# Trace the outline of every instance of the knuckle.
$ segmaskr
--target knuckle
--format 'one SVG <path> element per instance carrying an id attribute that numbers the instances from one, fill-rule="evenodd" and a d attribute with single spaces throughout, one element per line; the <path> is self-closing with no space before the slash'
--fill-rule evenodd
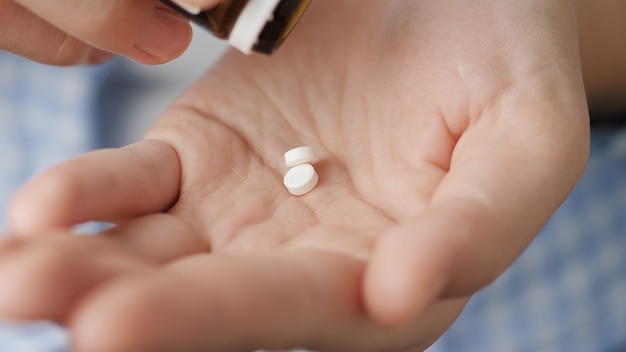
<path id="1" fill-rule="evenodd" d="M 54 50 L 49 63 L 61 66 L 73 65 L 87 62 L 88 56 L 91 49 L 88 45 L 73 37 L 63 32 L 56 44 L 56 49 Z"/>
<path id="2" fill-rule="evenodd" d="M 80 29 L 80 37 L 91 43 L 96 43 L 108 49 L 120 49 L 120 43 L 129 44 L 130 42 L 131 28 L 137 19 L 135 15 L 139 12 L 132 6 L 139 6 L 137 2 L 133 2 L 102 0 L 104 1 L 82 1 L 75 16 L 79 16 L 81 22 Z"/>
<path id="3" fill-rule="evenodd" d="M 37 17 L 12 1 L 0 0 L 0 49 L 8 51 L 41 63 L 63 66 L 78 64 L 85 62 L 90 52 L 90 47 L 84 43 Z"/>

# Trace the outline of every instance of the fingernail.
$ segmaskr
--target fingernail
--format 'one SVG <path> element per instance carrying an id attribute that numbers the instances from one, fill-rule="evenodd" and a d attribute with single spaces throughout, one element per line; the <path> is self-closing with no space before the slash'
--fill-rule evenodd
<path id="1" fill-rule="evenodd" d="M 179 0 L 172 0 L 172 2 L 190 14 L 194 15 L 198 15 L 202 10 L 199 6 L 191 4 L 188 4 L 187 2 Z"/>
<path id="2" fill-rule="evenodd" d="M 140 28 L 133 43 L 134 47 L 164 61 L 177 57 L 187 48 L 191 39 L 191 27 L 187 19 L 179 14 L 164 8 L 155 7 L 150 15 Z"/>

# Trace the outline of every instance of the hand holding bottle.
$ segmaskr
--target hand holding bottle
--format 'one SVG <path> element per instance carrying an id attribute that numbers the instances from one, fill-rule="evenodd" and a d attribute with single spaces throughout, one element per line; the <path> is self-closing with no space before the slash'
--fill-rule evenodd
<path id="1" fill-rule="evenodd" d="M 191 39 L 191 27 L 185 18 L 157 0 L 82 0 L 78 1 L 66 0 L 0 0 L 0 49 L 5 50 L 40 62 L 61 65 L 100 63 L 116 53 L 146 64 L 158 64 L 174 59 L 184 52 Z M 219 0 L 206 0 L 204 5 L 216 4 Z"/>

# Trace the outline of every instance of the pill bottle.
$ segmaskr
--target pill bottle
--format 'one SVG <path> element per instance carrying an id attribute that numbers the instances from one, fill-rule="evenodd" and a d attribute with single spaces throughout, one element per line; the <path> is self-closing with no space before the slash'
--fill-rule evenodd
<path id="1" fill-rule="evenodd" d="M 224 0 L 218 5 L 207 10 L 196 13 L 188 12 L 170 0 L 161 0 L 200 26 L 211 31 L 217 38 L 228 40 L 230 45 L 244 53 L 258 52 L 270 55 L 280 47 L 302 16 L 312 0 Z"/>

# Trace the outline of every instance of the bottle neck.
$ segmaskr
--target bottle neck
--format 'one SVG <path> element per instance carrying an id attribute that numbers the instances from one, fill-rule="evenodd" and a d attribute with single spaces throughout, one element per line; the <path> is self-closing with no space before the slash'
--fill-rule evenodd
<path id="1" fill-rule="evenodd" d="M 246 0 L 232 0 L 222 1 L 219 5 L 195 15 L 190 14 L 170 0 L 161 0 L 161 1 L 187 17 L 193 22 L 210 31 L 218 38 L 223 39 L 228 39 L 231 31 L 239 15 L 247 2 Z"/>
<path id="2" fill-rule="evenodd" d="M 252 50 L 267 54 L 271 54 L 279 48 L 284 42 L 305 12 L 312 0 L 283 0 L 278 5 L 274 12 L 273 19 L 267 23 L 259 36 L 258 40 Z"/>
<path id="3" fill-rule="evenodd" d="M 312 0 L 281 0 L 273 11 L 271 18 L 260 30 L 258 37 L 255 36 L 255 44 L 250 48 L 254 51 L 267 54 L 271 54 L 279 48 L 291 32 L 302 16 Z M 187 17 L 193 22 L 210 31 L 218 38 L 226 40 L 230 38 L 231 34 L 240 15 L 250 0 L 223 0 L 219 5 L 195 15 L 190 14 L 170 0 L 161 0 L 161 1 Z"/>

